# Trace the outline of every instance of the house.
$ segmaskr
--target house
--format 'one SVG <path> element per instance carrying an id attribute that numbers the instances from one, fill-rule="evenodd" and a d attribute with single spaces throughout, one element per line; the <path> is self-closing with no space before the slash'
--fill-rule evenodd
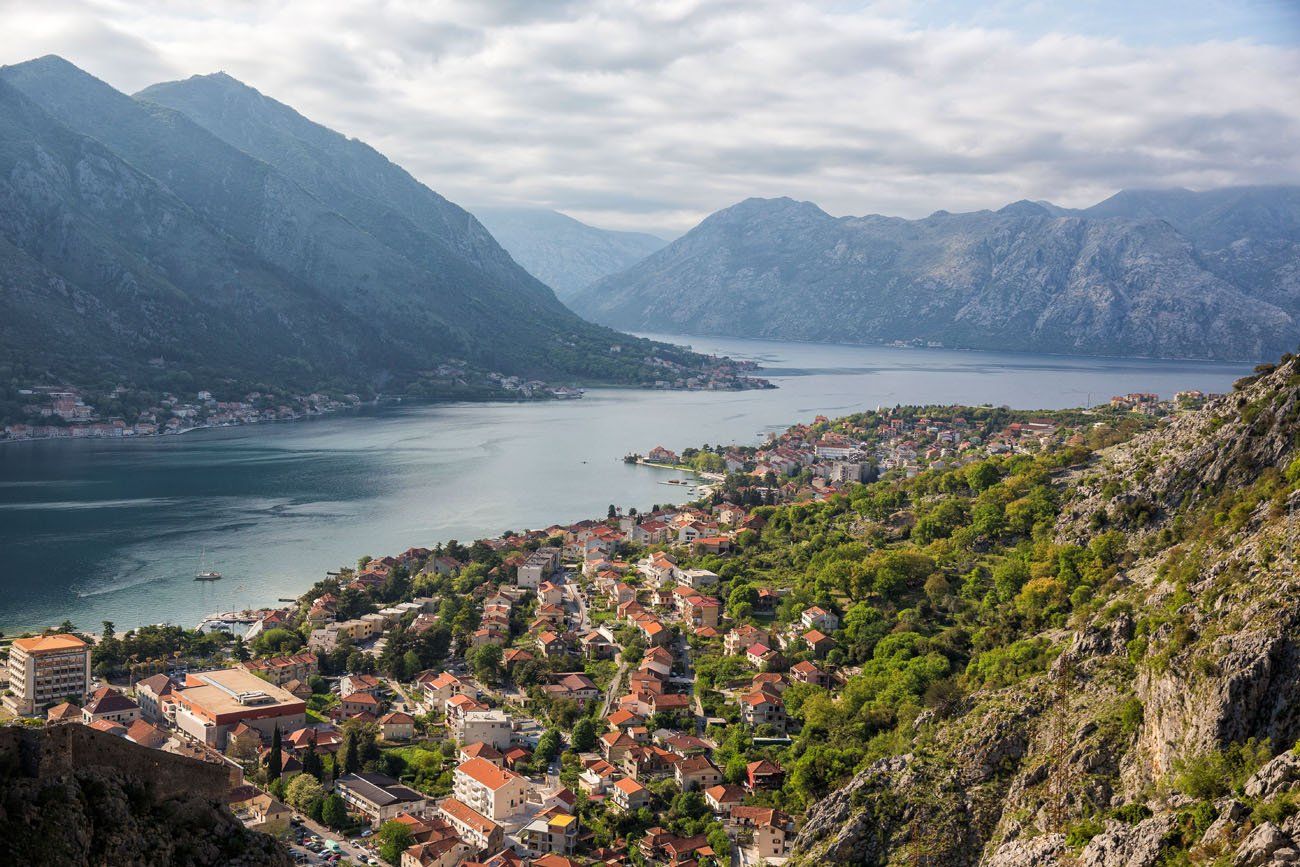
<path id="1" fill-rule="evenodd" d="M 621 775 L 616 766 L 605 759 L 592 759 L 587 762 L 585 768 L 579 776 L 579 787 L 590 795 L 604 795 Z"/>
<path id="2" fill-rule="evenodd" d="M 790 675 L 793 680 L 819 687 L 826 687 L 830 681 L 828 675 L 814 663 L 805 660 L 798 663 L 790 668 Z"/>
<path id="3" fill-rule="evenodd" d="M 537 595 L 540 603 L 544 605 L 560 605 L 565 597 L 562 588 L 558 585 L 549 580 L 541 583 L 537 589 Z"/>
<path id="4" fill-rule="evenodd" d="M 691 697 L 685 694 L 675 693 L 666 693 L 662 694 L 652 694 L 648 704 L 652 713 L 671 713 L 688 710 L 691 705 Z"/>
<path id="5" fill-rule="evenodd" d="M 837 615 L 819 606 L 813 606 L 804 610 L 801 616 L 801 623 L 806 630 L 815 629 L 827 633 L 833 632 L 839 628 L 839 619 Z"/>
<path id="6" fill-rule="evenodd" d="M 500 710 L 483 708 L 467 711 L 460 715 L 452 727 L 453 734 L 459 743 L 464 744 L 479 742 L 487 743 L 499 750 L 510 747 L 513 736 L 513 727 L 509 715 Z"/>
<path id="7" fill-rule="evenodd" d="M 82 723 L 89 724 L 101 720 L 126 726 L 140 718 L 141 712 L 138 704 L 115 689 L 105 686 L 96 690 L 82 709 Z"/>
<path id="8" fill-rule="evenodd" d="M 680 458 L 676 453 L 660 445 L 653 448 L 647 453 L 647 460 L 654 463 L 661 463 L 665 464 L 676 465 L 680 463 Z"/>
<path id="9" fill-rule="evenodd" d="M 714 572 L 703 569 L 688 569 L 680 571 L 678 579 L 681 583 L 697 590 L 701 590 L 717 585 L 721 578 Z"/>
<path id="10" fill-rule="evenodd" d="M 494 821 L 506 819 L 520 812 L 525 808 L 526 796 L 529 786 L 525 778 L 511 771 L 501 768 L 482 758 L 474 758 L 458 766 L 455 771 L 453 791 L 457 799 Z"/>
<path id="11" fill-rule="evenodd" d="M 477 685 L 471 681 L 459 678 L 446 671 L 435 675 L 427 671 L 416 678 L 416 685 L 423 690 L 425 705 L 431 709 L 444 710 L 447 701 L 457 695 L 469 697 L 476 700 L 480 694 Z"/>
<path id="12" fill-rule="evenodd" d="M 567 697 L 577 702 L 580 707 L 585 707 L 586 703 L 599 697 L 601 693 L 597 686 L 587 675 L 580 673 L 570 673 L 561 679 L 558 685 L 564 688 Z"/>
<path id="13" fill-rule="evenodd" d="M 385 775 L 373 773 L 353 773 L 341 776 L 334 782 L 334 789 L 351 809 L 364 815 L 373 827 L 378 827 L 403 812 L 418 813 L 427 808 L 426 796 Z"/>
<path id="14" fill-rule="evenodd" d="M 676 580 L 678 572 L 675 559 L 670 555 L 664 552 L 655 552 L 637 562 L 637 571 L 651 583 L 667 583 Z"/>
<path id="15" fill-rule="evenodd" d="M 431 839 L 413 844 L 403 852 L 400 861 L 400 867 L 455 867 L 468 861 L 474 853 L 474 848 L 452 831 L 445 834 L 437 834 Z"/>
<path id="16" fill-rule="evenodd" d="M 663 776 L 671 773 L 672 767 L 681 757 L 667 750 L 653 746 L 637 746 L 628 750 L 621 765 L 625 774 L 636 779 L 641 779 L 646 777 Z"/>
<path id="17" fill-rule="evenodd" d="M 170 739 L 169 735 L 154 725 L 142 719 L 136 719 L 127 729 L 126 738 L 142 746 L 152 749 L 162 749 Z"/>
<path id="18" fill-rule="evenodd" d="M 521 746 L 512 746 L 504 751 L 502 766 L 518 772 L 530 763 L 532 758 L 532 753 Z"/>
<path id="19" fill-rule="evenodd" d="M 546 855 L 567 856 L 573 854 L 577 848 L 581 825 L 578 817 L 557 806 L 542 810 L 533 819 L 518 832 L 519 840 L 532 856 L 534 865 L 541 863 Z"/>
<path id="20" fill-rule="evenodd" d="M 239 663 L 239 667 L 276 685 L 281 686 L 291 680 L 307 681 L 318 673 L 318 659 L 315 653 L 302 653 L 262 659 L 252 659 Z"/>
<path id="21" fill-rule="evenodd" d="M 746 770 L 746 787 L 752 791 L 779 788 L 784 782 L 784 771 L 775 763 L 765 758 L 748 764 Z"/>
<path id="22" fill-rule="evenodd" d="M 343 696 L 355 694 L 368 694 L 377 698 L 381 697 L 385 690 L 385 686 L 382 681 L 372 675 L 360 674 L 345 674 L 339 681 L 339 694 Z"/>
<path id="23" fill-rule="evenodd" d="M 656 674 L 665 679 L 671 675 L 673 664 L 673 654 L 664 647 L 652 647 L 646 651 L 640 664 L 642 670 Z"/>
<path id="24" fill-rule="evenodd" d="M 642 725 L 645 719 L 637 714 L 627 710 L 620 709 L 610 714 L 606 717 L 606 721 L 612 728 L 624 731 L 631 727 Z"/>
<path id="25" fill-rule="evenodd" d="M 504 832 L 502 826 L 458 799 L 451 796 L 439 802 L 437 808 L 439 812 L 455 829 L 460 836 L 478 853 L 498 851 L 503 846 Z"/>
<path id="26" fill-rule="evenodd" d="M 729 816 L 732 808 L 742 803 L 745 796 L 745 791 L 741 786 L 726 784 L 719 784 L 709 788 L 704 791 L 705 800 L 712 812 L 723 817 Z"/>
<path id="27" fill-rule="evenodd" d="M 722 774 L 714 764 L 704 755 L 694 755 L 683 758 L 674 764 L 674 777 L 679 787 L 684 792 L 700 789 L 706 789 L 720 783 L 722 779 Z"/>
<path id="28" fill-rule="evenodd" d="M 628 751 L 637 745 L 636 741 L 624 731 L 618 729 L 602 735 L 599 740 L 601 753 L 607 761 L 616 764 L 621 763 Z"/>
<path id="29" fill-rule="evenodd" d="M 500 767 L 504 767 L 504 756 L 500 751 L 490 744 L 482 742 L 474 742 L 462 746 L 459 751 L 459 756 L 462 763 L 474 758 L 482 758 Z"/>
<path id="30" fill-rule="evenodd" d="M 610 799 L 617 808 L 624 812 L 631 812 L 649 806 L 651 798 L 650 790 L 632 778 L 624 777 L 614 782 L 611 791 Z"/>
<path id="31" fill-rule="evenodd" d="M 333 710 L 331 714 L 335 720 L 349 719 L 359 714 L 368 713 L 377 718 L 381 708 L 381 702 L 372 694 L 367 692 L 344 694 L 339 703 Z"/>
<path id="32" fill-rule="evenodd" d="M 163 698 L 172 695 L 174 686 L 170 678 L 164 674 L 157 674 L 137 682 L 135 686 L 136 700 L 140 708 L 141 717 L 150 723 L 159 724 L 169 722 L 163 710 Z"/>
<path id="33" fill-rule="evenodd" d="M 555 633 L 550 631 L 544 631 L 537 636 L 537 645 L 543 656 L 550 658 L 566 655 L 568 651 L 567 645 L 563 639 Z"/>
<path id="34" fill-rule="evenodd" d="M 753 728 L 763 725 L 769 725 L 778 732 L 784 732 L 787 724 L 787 717 L 783 699 L 764 691 L 754 691 L 743 696 L 740 702 L 743 722 Z"/>
<path id="35" fill-rule="evenodd" d="M 770 807 L 738 806 L 732 808 L 729 818 L 731 826 L 749 830 L 752 836 L 752 849 L 759 860 L 788 857 L 794 838 L 794 823 L 790 816 L 779 810 Z"/>
<path id="36" fill-rule="evenodd" d="M 767 632 L 749 624 L 744 624 L 728 632 L 724 639 L 724 649 L 728 655 L 739 655 L 756 643 L 770 648 L 772 644 L 770 636 Z"/>
<path id="37" fill-rule="evenodd" d="M 763 644 L 755 643 L 748 648 L 745 653 L 746 658 L 753 667 L 761 671 L 773 668 L 779 668 L 784 662 L 784 657 L 777 651 Z"/>
<path id="38" fill-rule="evenodd" d="M 695 552 L 701 554 L 723 555 L 731 552 L 733 545 L 732 539 L 726 536 L 713 535 L 711 536 L 701 536 L 693 540 L 692 547 Z"/>
<path id="39" fill-rule="evenodd" d="M 383 739 L 389 741 L 409 740 L 413 738 L 415 733 L 415 718 L 403 712 L 393 711 L 382 716 L 378 719 Z"/>
<path id="40" fill-rule="evenodd" d="M 104 719 L 100 719 L 92 722 L 87 727 L 102 732 L 125 738 L 127 732 L 127 728 L 120 724 Z"/>
<path id="41" fill-rule="evenodd" d="M 804 633 L 801 637 L 803 641 L 807 644 L 817 658 L 824 658 L 830 650 L 834 648 L 836 642 L 830 637 L 818 630 L 813 629 Z"/>
<path id="42" fill-rule="evenodd" d="M 46 716 L 47 724 L 53 724 L 69 722 L 81 723 L 82 719 L 82 710 L 79 706 L 67 702 L 63 702 L 48 709 Z"/>
<path id="43" fill-rule="evenodd" d="M 701 834 L 688 838 L 684 838 L 671 834 L 661 827 L 656 826 L 647 830 L 638 844 L 641 854 L 646 860 L 674 865 L 696 864 L 695 854 L 709 847 L 706 835 Z"/>
<path id="44" fill-rule="evenodd" d="M 649 644 L 662 646 L 669 642 L 671 634 L 663 624 L 654 618 L 648 618 L 637 623 L 639 629 Z"/>
<path id="45" fill-rule="evenodd" d="M 245 801 L 230 805 L 246 817 L 245 824 L 248 828 L 277 837 L 283 837 L 289 833 L 292 809 L 268 794 L 260 793 Z"/>

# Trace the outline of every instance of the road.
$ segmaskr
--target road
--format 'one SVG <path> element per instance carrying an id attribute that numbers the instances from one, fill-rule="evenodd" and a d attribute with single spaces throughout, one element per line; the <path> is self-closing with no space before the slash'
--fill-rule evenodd
<path id="1" fill-rule="evenodd" d="M 357 846 L 339 834 L 326 828 L 305 815 L 295 811 L 294 815 L 300 820 L 303 827 L 323 840 L 332 840 L 339 843 L 340 850 L 344 857 L 351 859 L 355 864 L 362 864 L 367 863 L 359 859 L 363 857 L 375 857 L 372 853 Z"/>
<path id="2" fill-rule="evenodd" d="M 621 682 L 627 670 L 627 664 L 624 660 L 620 651 L 617 655 L 618 666 L 615 675 L 605 693 L 599 718 L 603 720 L 610 713 L 610 707 L 616 694 L 620 688 Z"/>
<path id="3" fill-rule="evenodd" d="M 696 733 L 697 737 L 703 737 L 706 729 L 706 718 L 700 697 L 700 692 L 695 682 L 695 676 L 693 662 L 688 643 L 684 637 L 679 639 L 678 650 L 679 657 L 683 660 L 683 675 L 691 681 L 692 700 L 695 719 Z"/>

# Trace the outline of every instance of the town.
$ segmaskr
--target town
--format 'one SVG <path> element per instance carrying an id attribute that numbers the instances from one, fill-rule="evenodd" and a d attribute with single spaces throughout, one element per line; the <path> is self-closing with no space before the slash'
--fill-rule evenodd
<path id="1" fill-rule="evenodd" d="M 783 864 L 816 781 L 793 751 L 812 706 L 839 699 L 863 665 L 848 643 L 860 641 L 859 611 L 834 594 L 814 593 L 740 569 L 738 556 L 772 531 L 777 506 L 837 502 L 873 480 L 912 479 L 929 469 L 957 470 L 976 480 L 997 472 L 993 461 L 1077 446 L 1098 431 L 1146 425 L 1201 398 L 1187 394 L 1171 404 L 1127 394 L 1098 409 L 1033 414 L 992 407 L 901 407 L 796 425 L 754 447 L 653 448 L 639 461 L 690 469 L 711 479 L 701 499 L 685 505 L 610 510 L 601 518 L 363 559 L 324 578 L 291 605 L 215 617 L 194 631 L 171 626 L 85 632 L 70 624 L 10 641 L 3 711 L 24 725 L 83 726 L 96 734 L 222 769 L 230 775 L 226 802 L 248 827 L 282 838 L 302 863 L 388 863 L 404 867 L 626 865 Z M 887 508 L 877 535 L 882 539 L 913 528 Z"/>

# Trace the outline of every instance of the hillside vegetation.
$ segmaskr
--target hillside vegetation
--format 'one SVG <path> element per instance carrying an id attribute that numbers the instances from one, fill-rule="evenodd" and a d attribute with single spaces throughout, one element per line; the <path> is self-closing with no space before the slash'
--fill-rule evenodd
<path id="1" fill-rule="evenodd" d="M 790 773 L 774 804 L 807 816 L 795 850 L 798 863 L 975 865 L 1137 865 L 1226 863 L 1249 836 L 1281 851 L 1300 836 L 1300 760 L 1290 752 L 1300 735 L 1300 655 L 1294 639 L 1300 618 L 1290 513 L 1300 494 L 1300 366 L 1290 357 L 1241 382 L 1237 391 L 1157 427 L 1075 419 L 1079 432 L 1066 446 L 1036 455 L 1015 455 L 863 486 L 828 502 L 765 507 L 766 527 L 745 540 L 740 556 L 713 564 L 730 584 L 732 610 L 746 583 L 789 586 L 778 620 L 817 602 L 844 610 L 839 662 L 850 678 L 838 695 L 798 683 L 785 692 L 787 710 L 803 725 L 792 746 L 771 751 Z"/>

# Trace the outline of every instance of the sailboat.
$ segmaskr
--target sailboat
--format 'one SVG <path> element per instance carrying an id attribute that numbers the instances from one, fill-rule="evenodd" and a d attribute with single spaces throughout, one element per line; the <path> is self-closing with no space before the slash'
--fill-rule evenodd
<path id="1" fill-rule="evenodd" d="M 199 581 L 214 581 L 222 579 L 222 573 L 215 571 L 206 570 L 206 548 L 201 551 L 200 571 L 196 573 L 194 580 Z"/>

